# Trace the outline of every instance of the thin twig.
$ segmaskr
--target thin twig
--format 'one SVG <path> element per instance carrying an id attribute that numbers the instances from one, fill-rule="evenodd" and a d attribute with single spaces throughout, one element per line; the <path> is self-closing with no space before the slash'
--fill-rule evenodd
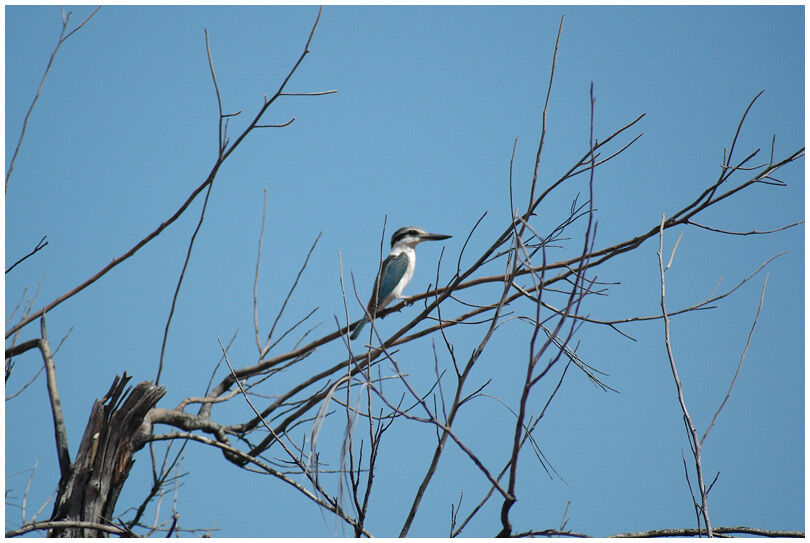
<path id="1" fill-rule="evenodd" d="M 190 260 L 192 251 L 195 241 L 203 223 L 213 183 L 213 178 L 207 186 L 207 190 L 204 199 L 199 218 L 188 244 L 188 246 L 182 268 L 173 294 L 170 308 L 164 330 L 160 353 L 158 368 L 155 380 L 155 385 L 159 384 L 163 368 L 166 348 L 170 326 L 172 321 L 180 291 Z"/>
<path id="2" fill-rule="evenodd" d="M 31 379 L 27 382 L 16 392 L 6 396 L 5 400 L 9 401 L 17 397 L 23 393 L 30 385 L 34 383 L 44 370 L 46 366 L 43 364 Z M 33 340 L 38 348 L 40 339 L 35 339 L 37 340 Z"/>
<path id="3" fill-rule="evenodd" d="M 301 93 L 290 93 L 286 92 L 280 93 L 280 96 L 320 96 L 338 93 L 338 89 L 333 89 L 333 90 L 313 92 Z"/>
<path id="4" fill-rule="evenodd" d="M 267 354 L 271 347 L 270 342 L 276 327 L 283 314 L 286 307 L 300 280 L 301 277 L 308 264 L 310 258 L 315 249 L 323 232 L 319 232 L 312 244 L 287 294 L 277 315 L 276 316 L 268 334 L 267 339 L 263 348 L 260 353 L 260 358 L 263 358 Z"/>
<path id="5" fill-rule="evenodd" d="M 62 44 L 71 36 L 88 22 L 102 7 L 98 6 L 85 20 L 69 33 L 65 34 L 72 12 L 70 12 L 65 16 L 63 6 L 62 11 L 62 26 L 57 43 L 50 56 L 46 67 L 32 102 L 29 107 L 25 115 L 19 138 L 6 173 L 5 184 L 5 191 L 7 192 L 11 174 L 14 168 L 17 157 L 24 139 L 31 114 L 38 100 L 43 88 L 46 79 L 52 66 L 55 57 Z M 5 272 L 8 273 L 10 269 Z"/>
<path id="6" fill-rule="evenodd" d="M 217 155 L 221 161 L 224 148 L 223 139 L 225 136 L 223 129 L 223 125 L 224 119 L 221 95 L 214 67 L 209 38 L 207 29 L 204 29 L 205 44 L 208 62 L 217 100 L 218 110 L 218 146 Z"/>
<path id="7" fill-rule="evenodd" d="M 42 249 L 48 245 L 47 236 L 48 235 L 44 235 L 41 239 L 36 245 L 33 250 L 18 260 L 8 268 L 5 271 L 6 275 L 19 264 Z"/>
<path id="8" fill-rule="evenodd" d="M 671 371 L 675 382 L 678 399 L 687 429 L 688 436 L 693 454 L 701 499 L 701 504 L 700 508 L 702 516 L 708 535 L 712 537 L 712 529 L 708 509 L 708 499 L 703 474 L 701 450 L 702 440 L 698 440 L 697 431 L 691 416 L 686 405 L 682 385 L 675 361 L 671 343 L 670 322 L 666 306 L 666 285 L 665 278 L 666 268 L 663 262 L 663 237 L 666 215 L 662 215 L 660 226 L 658 257 L 660 273 L 661 291 L 660 303 L 663 317 L 666 349 Z"/>
<path id="9" fill-rule="evenodd" d="M 728 390 L 725 395 L 700 441 L 701 447 L 715 423 L 719 415 L 729 398 L 732 390 L 734 386 L 751 343 L 752 336 L 756 327 L 763 304 L 769 274 L 766 274 L 762 288 L 759 302 L 753 323 L 749 331 L 746 343 Z"/>
<path id="10" fill-rule="evenodd" d="M 254 278 L 253 293 L 253 316 L 255 336 L 256 343 L 260 358 L 262 354 L 262 346 L 260 336 L 258 314 L 258 290 L 259 274 L 260 270 L 264 235 L 266 223 L 267 199 L 267 190 L 265 187 L 264 192 L 261 226 L 257 252 L 257 260 Z"/>
<path id="11" fill-rule="evenodd" d="M 745 232 L 728 231 L 728 230 L 719 229 L 703 225 L 687 219 L 686 224 L 692 225 L 707 230 L 725 234 L 742 236 L 770 234 L 791 228 L 804 223 L 804 220 L 797 221 L 788 225 L 773 229 L 763 231 L 753 230 Z"/>
<path id="12" fill-rule="evenodd" d="M 539 168 L 546 135 L 546 130 L 547 112 L 550 100 L 556 66 L 559 45 L 565 17 L 564 15 L 561 17 L 554 48 L 546 97 L 542 113 L 541 132 L 535 162 L 531 186 L 529 201 L 529 208 L 534 201 L 535 190 L 537 181 Z"/>

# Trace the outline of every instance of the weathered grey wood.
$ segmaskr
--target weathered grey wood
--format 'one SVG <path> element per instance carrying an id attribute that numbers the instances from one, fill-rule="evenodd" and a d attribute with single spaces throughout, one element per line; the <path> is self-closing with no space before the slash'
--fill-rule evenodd
<path id="1" fill-rule="evenodd" d="M 166 392 L 164 388 L 147 381 L 139 383 L 133 388 L 126 387 L 131 378 L 124 373 L 123 377 L 117 376 L 109 390 L 102 399 L 95 401 L 74 462 L 66 478 L 61 481 L 51 520 L 80 521 L 111 524 L 117 499 L 133 464 L 132 454 L 136 449 L 132 440 L 147 413 Z M 52 537 L 105 537 L 107 533 L 99 530 L 82 527 L 53 528 L 48 535 Z"/>

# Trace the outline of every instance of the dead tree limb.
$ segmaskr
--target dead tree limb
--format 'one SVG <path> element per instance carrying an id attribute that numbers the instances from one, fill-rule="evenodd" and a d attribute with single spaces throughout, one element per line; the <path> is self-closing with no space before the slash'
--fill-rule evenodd
<path id="1" fill-rule="evenodd" d="M 126 387 L 131 378 L 124 373 L 123 377 L 116 376 L 112 385 L 103 398 L 95 401 L 75 461 L 68 473 L 61 479 L 51 521 L 61 521 L 105 524 L 110 525 L 115 505 L 134 461 L 131 456 L 136 449 L 132 439 L 147 413 L 167 391 L 163 388 L 148 381 L 139 383 L 133 388 Z M 110 531 L 84 525 L 64 524 L 50 529 L 49 537 L 103 537 Z"/>

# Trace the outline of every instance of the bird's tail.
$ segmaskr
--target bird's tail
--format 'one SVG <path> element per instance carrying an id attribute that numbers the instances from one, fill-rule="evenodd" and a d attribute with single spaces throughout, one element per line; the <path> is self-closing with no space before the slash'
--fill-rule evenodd
<path id="1" fill-rule="evenodd" d="M 350 337 L 351 341 L 357 339 L 363 328 L 368 321 L 368 317 L 364 315 L 363 317 L 352 333 Z"/>

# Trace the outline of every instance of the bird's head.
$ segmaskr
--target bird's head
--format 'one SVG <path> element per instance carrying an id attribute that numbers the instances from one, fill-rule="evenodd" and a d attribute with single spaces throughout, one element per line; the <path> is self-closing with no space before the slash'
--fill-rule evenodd
<path id="1" fill-rule="evenodd" d="M 394 232 L 391 239 L 391 246 L 393 247 L 397 244 L 406 245 L 412 248 L 424 241 L 431 241 L 449 239 L 452 236 L 431 233 L 419 227 L 413 226 L 406 226 Z"/>

